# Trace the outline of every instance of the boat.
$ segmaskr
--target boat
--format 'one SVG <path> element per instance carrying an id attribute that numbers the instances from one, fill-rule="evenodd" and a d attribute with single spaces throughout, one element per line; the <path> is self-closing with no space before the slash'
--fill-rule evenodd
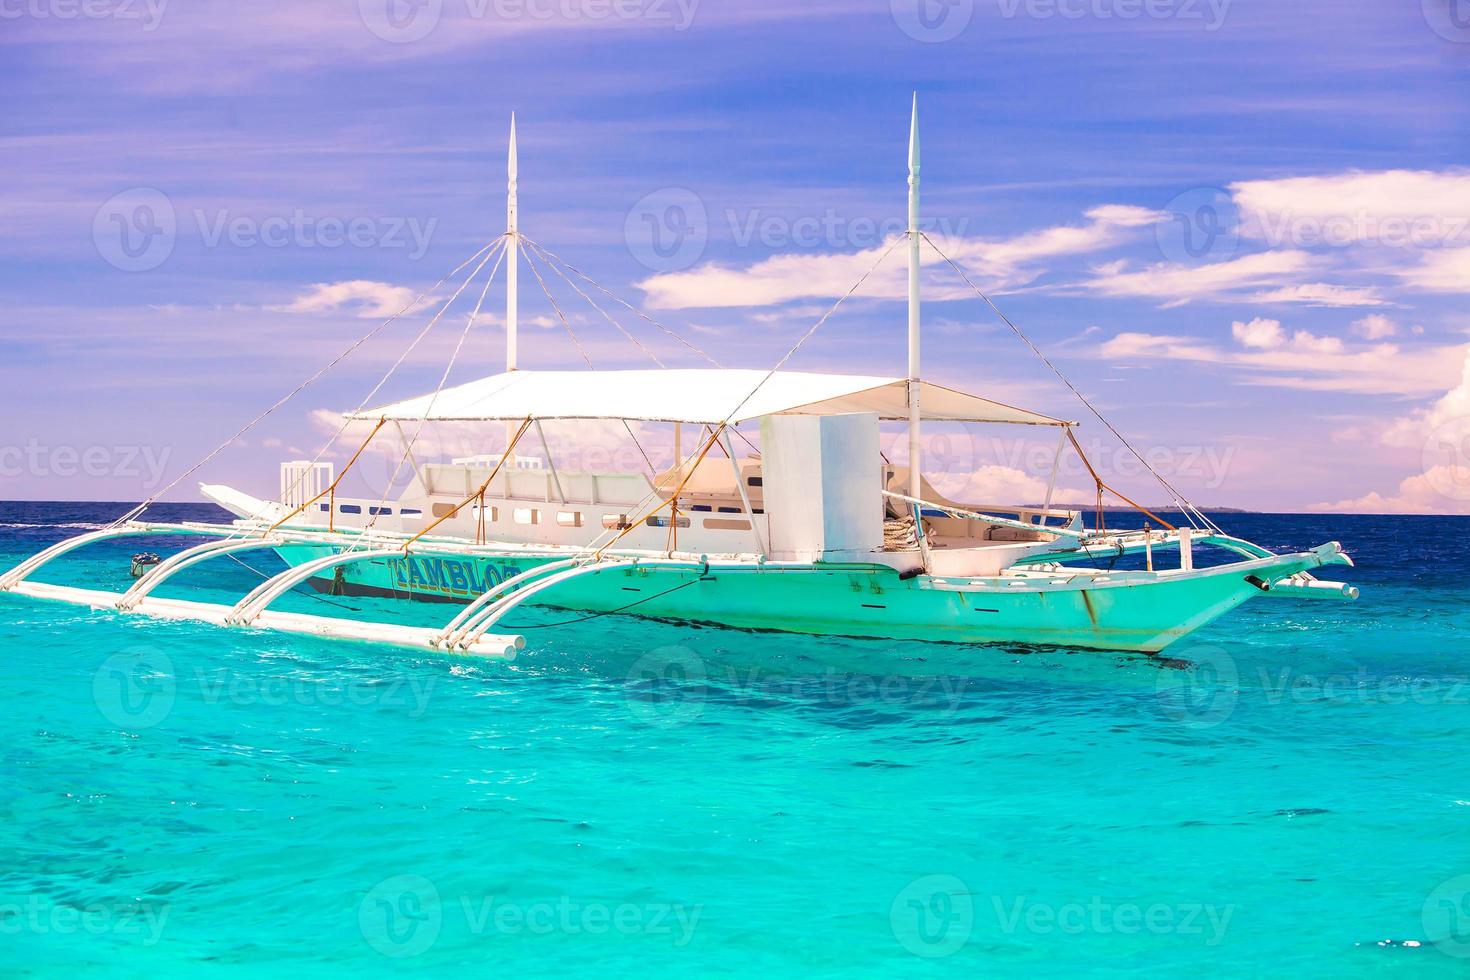
<path id="1" fill-rule="evenodd" d="M 1016 426 L 1057 436 L 1057 460 L 1069 444 L 1081 456 L 1076 423 L 940 385 L 921 377 L 921 247 L 937 247 L 919 227 L 920 156 L 917 97 L 909 138 L 908 228 L 879 260 L 905 245 L 908 253 L 907 371 L 887 377 L 788 371 L 788 361 L 862 283 L 855 284 L 772 368 L 667 368 L 587 371 L 523 369 L 518 363 L 520 262 L 524 259 L 570 332 L 540 268 L 556 274 L 627 336 L 632 337 L 590 294 L 616 296 L 519 231 L 516 123 L 510 129 L 506 231 L 454 271 L 475 267 L 419 335 L 420 340 L 494 258 L 464 335 L 468 334 L 502 265 L 506 270 L 506 370 L 450 388 L 448 367 L 435 392 L 344 413 L 336 437 L 314 458 L 282 463 L 279 495 L 271 500 L 220 484 L 200 484 L 203 495 L 235 516 L 226 523 L 147 521 L 159 493 L 104 529 L 59 542 L 0 576 L 0 591 L 140 615 L 513 659 L 525 648 L 525 637 L 505 625 L 525 605 L 746 629 L 966 644 L 1018 643 L 1154 654 L 1255 597 L 1354 599 L 1357 589 L 1313 575 L 1320 567 L 1352 564 L 1338 542 L 1282 555 L 1226 533 L 1155 472 L 1174 500 L 1175 523 L 1137 505 L 1097 477 L 1098 518 L 1090 528 L 1081 508 L 1053 506 L 1056 466 L 1045 502 L 998 504 L 947 500 L 924 476 L 923 426 L 955 422 Z M 567 419 L 621 425 L 636 444 L 635 426 L 672 429 L 673 465 L 640 473 L 557 466 L 543 424 Z M 205 539 L 145 565 L 126 592 L 39 583 L 33 573 L 79 547 L 133 537 Z M 277 554 L 287 567 L 232 604 L 159 597 L 158 588 L 201 562 L 257 551 Z M 435 627 L 281 611 L 280 598 L 305 585 L 321 593 L 444 603 L 443 625 Z M 376 440 L 391 439 L 407 486 L 372 497 L 348 497 L 342 482 Z M 420 459 L 426 427 L 469 426 L 500 451 L 443 460 Z M 1103 493 L 1114 493 L 1146 518 L 1137 529 L 1106 528 Z M 884 423 L 907 427 L 907 460 L 899 466 L 880 451 Z M 341 470 L 322 457 L 348 432 L 364 437 Z M 283 398 L 181 478 L 187 477 L 285 402 Z M 1053 371 L 1057 370 L 977 287 L 975 291 Z M 629 303 L 622 305 L 713 362 L 709 356 Z M 1080 400 L 1131 450 L 1133 446 L 1077 391 Z M 974 289 L 962 267 L 940 255 Z"/>

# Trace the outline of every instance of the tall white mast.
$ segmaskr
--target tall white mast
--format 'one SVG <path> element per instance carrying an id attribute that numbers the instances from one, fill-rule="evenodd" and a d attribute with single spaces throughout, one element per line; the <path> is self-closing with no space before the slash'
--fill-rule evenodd
<path id="1" fill-rule="evenodd" d="M 515 116 L 512 112 L 509 143 L 507 215 L 507 256 L 506 371 L 517 370 L 518 314 L 518 263 L 520 246 L 518 236 L 518 159 Z"/>
<path id="2" fill-rule="evenodd" d="M 508 159 L 507 231 L 506 368 L 507 372 L 516 371 L 518 366 L 518 272 L 520 244 L 518 234 L 518 158 L 515 115 L 513 111 L 511 118 Z M 506 450 L 504 455 L 506 464 L 505 495 L 510 496 L 510 470 L 515 464 L 513 441 L 516 430 L 515 424 L 508 420 L 505 424 Z"/>
<path id="3" fill-rule="evenodd" d="M 920 152 L 917 106 L 917 92 L 914 96 L 909 153 L 909 232 L 908 347 L 909 443 L 910 477 L 909 496 L 922 500 L 921 466 L 922 462 L 920 390 L 920 272 L 921 258 L 919 230 Z"/>

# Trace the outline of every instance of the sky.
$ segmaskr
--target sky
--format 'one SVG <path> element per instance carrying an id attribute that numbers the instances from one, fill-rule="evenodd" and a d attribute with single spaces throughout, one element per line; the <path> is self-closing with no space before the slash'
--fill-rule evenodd
<path id="1" fill-rule="evenodd" d="M 455 349 L 450 385 L 504 368 L 503 270 L 467 332 L 489 266 L 434 320 L 473 268 L 443 279 L 504 230 L 507 128 L 517 112 L 523 235 L 636 308 L 623 307 L 572 274 L 594 307 L 543 258 L 521 272 L 521 368 L 704 366 L 771 367 L 863 276 L 863 283 L 790 359 L 789 368 L 900 376 L 907 370 L 903 229 L 910 103 L 917 91 L 923 140 L 925 378 L 1081 423 L 1080 442 L 1106 481 L 1147 504 L 1169 499 L 1122 445 L 939 256 L 946 254 L 1161 473 L 1197 504 L 1279 511 L 1470 513 L 1470 80 L 1470 0 L 501 0 L 0 0 L 0 499 L 137 500 L 161 490 L 248 422 L 422 293 L 428 296 L 168 494 L 197 500 L 200 479 L 272 496 L 281 459 L 313 457 L 334 434 L 336 412 L 435 390 Z M 1056 447 L 1051 434 L 959 425 L 930 427 L 924 464 L 937 486 L 967 502 L 1036 502 L 1044 495 Z M 550 434 L 555 456 L 590 441 L 602 455 L 582 465 L 639 465 L 605 426 Z M 474 432 L 422 443 L 423 455 L 495 449 L 500 434 Z M 1091 479 L 1072 456 L 1060 466 L 1058 497 L 1090 500 Z M 350 430 L 326 452 L 340 464 L 357 445 Z"/>

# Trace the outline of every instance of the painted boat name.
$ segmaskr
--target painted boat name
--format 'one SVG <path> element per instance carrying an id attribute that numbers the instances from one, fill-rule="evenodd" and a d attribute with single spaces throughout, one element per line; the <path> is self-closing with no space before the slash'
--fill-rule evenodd
<path id="1" fill-rule="evenodd" d="M 475 561 L 432 557 L 389 558 L 388 567 L 398 587 L 432 591 L 461 596 L 480 594 L 521 572 L 515 564 L 481 564 Z"/>

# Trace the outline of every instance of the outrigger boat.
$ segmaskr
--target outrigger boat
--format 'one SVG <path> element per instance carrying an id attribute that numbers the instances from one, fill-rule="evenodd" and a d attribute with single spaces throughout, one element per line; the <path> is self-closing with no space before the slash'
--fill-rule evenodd
<path id="1" fill-rule="evenodd" d="M 370 431 L 341 473 L 321 458 L 282 463 L 280 498 L 270 501 L 223 485 L 201 485 L 204 495 L 238 517 L 228 524 L 150 522 L 141 518 L 151 499 L 108 528 L 60 542 L 0 577 L 0 591 L 149 616 L 362 640 L 512 659 L 525 641 L 500 625 L 524 604 L 799 633 L 978 644 L 1012 642 L 1123 651 L 1157 652 L 1255 596 L 1356 598 L 1352 586 L 1315 579 L 1313 569 L 1351 562 L 1336 542 L 1295 554 L 1278 554 L 1226 534 L 1156 473 L 1184 517 L 1178 526 L 1144 510 L 1157 527 L 1112 532 L 1103 527 L 1101 477 L 1097 526 L 1088 528 L 1079 509 L 1038 506 L 968 504 L 946 499 L 923 477 L 921 427 L 930 422 L 990 423 L 1055 431 L 1081 454 L 1071 423 L 920 379 L 920 249 L 928 240 L 919 226 L 920 163 L 916 104 L 909 152 L 909 231 L 888 249 L 907 243 L 909 270 L 908 369 L 904 377 L 848 376 L 784 371 L 785 363 L 833 312 L 829 311 L 772 370 L 534 371 L 517 367 L 519 262 L 523 256 L 559 315 L 535 256 L 630 337 L 577 283 L 603 288 L 518 231 L 516 126 L 511 125 L 507 231 L 459 268 L 479 264 L 417 338 L 421 339 L 494 256 L 485 291 L 503 263 L 507 271 L 506 372 L 464 384 L 427 395 L 345 414 L 338 437 L 354 425 Z M 543 422 L 594 419 L 626 426 L 673 426 L 674 466 L 646 473 L 558 469 L 544 436 Z M 192 536 L 210 539 L 156 562 L 124 593 L 35 582 L 36 570 L 85 544 L 132 536 Z M 323 592 L 457 603 L 438 629 L 280 611 L 272 606 L 302 584 Z M 158 588 L 200 562 L 255 551 L 274 551 L 288 566 L 232 605 L 158 597 Z M 351 498 L 338 489 L 371 442 L 387 429 L 398 434 L 407 487 L 395 496 Z M 413 452 L 425 425 L 476 425 L 487 446 L 505 428 L 503 451 L 449 461 L 422 461 Z M 880 422 L 906 423 L 909 466 L 892 465 L 880 452 Z M 1233 556 L 1196 567 L 1196 551 L 1207 548 Z M 532 434 L 541 441 L 544 458 L 517 451 Z M 1115 558 L 1140 554 L 1142 567 L 1119 571 Z M 684 427 L 700 432 L 685 455 Z M 731 432 L 752 447 L 742 458 Z"/>

